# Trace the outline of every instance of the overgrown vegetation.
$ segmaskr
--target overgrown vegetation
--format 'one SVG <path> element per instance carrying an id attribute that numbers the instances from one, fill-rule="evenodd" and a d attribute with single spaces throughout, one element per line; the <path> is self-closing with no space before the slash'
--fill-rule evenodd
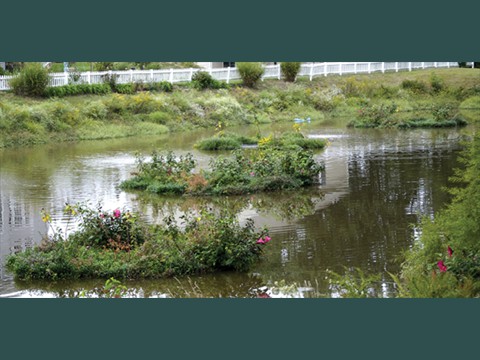
<path id="1" fill-rule="evenodd" d="M 191 154 L 176 157 L 171 151 L 163 155 L 153 151 L 151 161 L 147 162 L 141 157 L 137 158 L 137 172 L 133 178 L 125 181 L 121 185 L 123 189 L 132 190 L 141 190 L 158 194 L 222 195 L 252 193 L 256 192 L 298 188 L 310 185 L 317 182 L 322 166 L 315 161 L 312 153 L 301 148 L 277 149 L 272 147 L 267 149 L 254 149 L 234 151 L 231 156 L 221 156 L 211 160 L 209 170 L 202 169 L 197 172 L 193 172 L 197 164 Z"/>
<path id="2" fill-rule="evenodd" d="M 93 209 L 81 204 L 67 206 L 65 210 L 72 220 L 79 222 L 79 230 L 69 235 L 56 231 L 50 238 L 45 238 L 40 245 L 9 256 L 5 266 L 20 280 L 40 279 L 105 278 L 125 279 L 136 278 L 157 278 L 228 270 L 245 271 L 260 258 L 263 246 L 271 240 L 266 228 L 259 230 L 255 228 L 252 220 L 248 220 L 244 225 L 240 225 L 235 215 L 225 210 L 217 213 L 204 207 L 196 213 L 191 212 L 184 215 L 180 225 L 171 217 L 164 218 L 164 225 L 147 226 L 135 214 L 125 210 L 104 211 L 101 207 Z M 45 211 L 42 215 L 43 220 L 51 226 L 49 216 Z M 113 295 L 115 295 L 117 286 L 113 286 Z"/>
<path id="3" fill-rule="evenodd" d="M 467 146 L 462 158 L 466 169 L 458 169 L 455 176 L 452 180 L 456 185 L 449 190 L 454 197 L 452 203 L 444 210 L 436 214 L 434 220 L 424 219 L 420 238 L 416 242 L 412 250 L 406 253 L 406 259 L 401 276 L 401 283 L 400 295 L 408 297 L 478 297 L 480 293 L 480 232 L 480 168 L 480 137 L 478 132 Z"/>
<path id="4" fill-rule="evenodd" d="M 478 118 L 480 87 L 478 69 L 436 69 L 394 73 L 348 76 L 330 76 L 316 78 L 311 82 L 299 77 L 295 83 L 273 80 L 260 81 L 253 90 L 237 82 L 223 89 L 212 89 L 198 90 L 189 85 L 163 83 L 113 84 L 117 93 L 95 94 L 109 91 L 105 85 L 92 86 L 74 83 L 54 90 L 49 88 L 51 99 L 29 98 L 4 92 L 0 92 L 0 147 L 41 143 L 52 141 L 111 138 L 141 134 L 155 134 L 167 131 L 183 131 L 198 128 L 216 128 L 220 122 L 225 130 L 234 125 L 261 124 L 309 118 L 316 122 L 332 117 L 348 117 L 355 120 L 354 126 L 398 126 L 402 127 L 462 125 L 463 120 L 471 122 Z M 69 109 L 68 116 L 57 108 Z M 70 93 L 78 93 L 83 95 L 66 97 Z"/>

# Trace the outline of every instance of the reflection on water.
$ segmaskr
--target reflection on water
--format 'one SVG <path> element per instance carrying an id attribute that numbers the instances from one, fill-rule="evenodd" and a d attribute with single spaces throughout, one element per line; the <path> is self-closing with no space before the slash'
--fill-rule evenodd
<path id="1" fill-rule="evenodd" d="M 255 265 L 248 274 L 228 273 L 198 276 L 190 278 L 127 282 L 130 297 L 253 297 L 267 288 L 270 296 L 287 296 L 288 284 L 294 284 L 297 291 L 293 296 L 337 296 L 324 277 L 328 269 L 341 273 L 345 267 L 383 274 L 375 292 L 389 296 L 393 286 L 387 274 L 399 270 L 398 256 L 412 244 L 416 229 L 412 226 L 424 215 L 431 216 L 449 200 L 447 194 L 441 191 L 455 167 L 461 133 L 457 130 L 431 130 L 397 131 L 357 130 L 311 123 L 302 128 L 308 136 L 329 138 L 330 147 L 316 155 L 317 160 L 325 164 L 326 169 L 320 185 L 305 190 L 217 198 L 163 197 L 121 191 L 118 186 L 135 168 L 135 153 L 147 155 L 154 149 L 170 149 L 180 154 L 192 152 L 202 167 L 207 165 L 214 154 L 192 150 L 196 139 L 212 135 L 211 131 L 154 137 L 54 145 L 23 149 L 0 150 L 0 252 L 2 264 L 6 255 L 38 243 L 47 230 L 38 215 L 43 207 L 51 213 L 55 226 L 64 227 L 66 221 L 62 212 L 64 204 L 87 201 L 94 205 L 101 202 L 106 210 L 124 206 L 138 212 L 149 222 L 159 222 L 168 214 L 179 214 L 207 205 L 214 207 L 227 207 L 237 212 L 241 219 L 252 218 L 258 226 L 267 225 L 271 230 L 272 240 L 266 248 L 265 259 Z M 0 263 L 0 296 L 29 297 L 56 297 L 77 296 L 82 290 L 89 296 L 95 296 L 95 289 L 101 287 L 105 280 L 57 283 L 31 283 L 15 282 Z M 265 133 L 290 129 L 291 123 L 262 129 Z M 254 135 L 256 128 L 239 130 Z"/>

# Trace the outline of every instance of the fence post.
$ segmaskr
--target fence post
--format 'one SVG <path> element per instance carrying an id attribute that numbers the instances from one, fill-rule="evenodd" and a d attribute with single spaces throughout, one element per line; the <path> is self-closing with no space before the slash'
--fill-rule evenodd
<path id="1" fill-rule="evenodd" d="M 313 72 L 314 64 L 312 64 L 314 63 L 310 64 L 310 71 L 309 78 L 311 82 L 313 78 Z"/>
<path id="2" fill-rule="evenodd" d="M 87 83 L 90 84 L 91 84 L 91 73 L 89 70 L 87 73 Z"/>
<path id="3" fill-rule="evenodd" d="M 408 69 L 411 73 L 412 70 L 412 64 L 413 63 L 409 62 Z"/>
<path id="4" fill-rule="evenodd" d="M 342 63 L 339 63 L 339 75 L 342 75 Z"/>
<path id="5" fill-rule="evenodd" d="M 434 67 L 437 68 L 437 62 L 434 62 Z"/>
<path id="6" fill-rule="evenodd" d="M 134 70 L 130 69 L 130 83 L 133 83 L 133 71 Z"/>
<path id="7" fill-rule="evenodd" d="M 172 85 L 173 83 L 173 69 L 174 68 L 170 69 L 169 81 Z"/>
<path id="8" fill-rule="evenodd" d="M 354 66 L 354 74 L 357 74 L 357 64 L 355 61 Z"/>
<path id="9" fill-rule="evenodd" d="M 327 63 L 325 62 L 323 63 L 324 67 L 324 75 L 326 78 L 327 74 Z"/>
<path id="10" fill-rule="evenodd" d="M 282 79 L 281 78 L 281 66 L 279 62 L 278 67 L 278 80 Z"/>
<path id="11" fill-rule="evenodd" d="M 425 62 L 422 62 L 422 69 L 425 69 Z"/>
<path id="12" fill-rule="evenodd" d="M 190 68 L 190 73 L 189 80 L 191 83 L 193 76 L 193 68 Z"/>
<path id="13" fill-rule="evenodd" d="M 395 69 L 397 73 L 399 70 L 398 66 L 398 62 L 395 62 Z"/>
<path id="14" fill-rule="evenodd" d="M 227 84 L 228 84 L 230 80 L 231 67 L 229 66 L 228 65 L 227 78 L 227 82 L 226 80 Z"/>
<path id="15" fill-rule="evenodd" d="M 382 62 L 382 73 L 385 73 L 385 62 Z"/>
<path id="16" fill-rule="evenodd" d="M 372 73 L 371 72 L 371 62 L 369 62 L 368 65 L 368 74 Z"/>
<path id="17" fill-rule="evenodd" d="M 154 81 L 154 71 L 152 68 L 150 71 L 150 76 L 152 84 Z"/>
<path id="18" fill-rule="evenodd" d="M 64 85 L 68 85 L 68 72 L 65 71 L 64 74 Z"/>
<path id="19" fill-rule="evenodd" d="M 473 69 L 475 64 L 476 63 L 472 61 L 472 65 L 471 68 Z"/>

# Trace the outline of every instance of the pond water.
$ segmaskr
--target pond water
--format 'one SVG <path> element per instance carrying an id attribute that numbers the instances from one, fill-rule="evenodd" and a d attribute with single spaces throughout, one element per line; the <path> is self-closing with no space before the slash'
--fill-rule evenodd
<path id="1" fill-rule="evenodd" d="M 346 129 L 344 119 L 336 119 L 325 122 L 305 124 L 302 130 L 307 136 L 328 138 L 330 143 L 327 149 L 316 154 L 316 159 L 326 165 L 320 185 L 299 191 L 218 198 L 192 198 L 149 196 L 119 190 L 117 186 L 135 170 L 135 153 L 147 155 L 154 149 L 171 150 L 178 154 L 192 153 L 201 166 L 207 166 L 210 158 L 216 154 L 194 150 L 192 145 L 200 138 L 213 135 L 213 131 L 169 134 L 164 136 L 89 142 L 54 144 L 36 147 L 0 150 L 0 297 L 72 297 L 83 291 L 89 296 L 95 296 L 95 289 L 103 285 L 105 280 L 57 282 L 17 282 L 3 267 L 6 255 L 38 243 L 47 230 L 39 214 L 43 207 L 51 213 L 54 226 L 64 230 L 67 225 L 62 211 L 64 204 L 86 201 L 93 205 L 100 202 L 105 209 L 128 208 L 140 213 L 149 222 L 157 222 L 170 213 L 178 214 L 208 202 L 215 206 L 227 206 L 237 210 L 241 219 L 252 218 L 258 226 L 268 225 L 273 240 L 265 248 L 264 258 L 247 273 L 223 273 L 159 280 L 125 281 L 130 296 L 141 297 L 256 297 L 259 291 L 267 291 L 271 297 L 309 297 L 314 296 L 337 297 L 338 293 L 326 279 L 329 270 L 342 274 L 348 269 L 360 268 L 365 273 L 380 273 L 381 279 L 372 290 L 384 296 L 390 296 L 395 287 L 387 272 L 398 272 L 401 253 L 410 247 L 418 234 L 418 222 L 422 216 L 431 216 L 450 199 L 443 189 L 457 164 L 457 157 L 465 130 L 453 129 L 399 131 Z M 291 130 L 292 123 L 265 126 L 260 129 L 264 135 L 277 131 Z M 258 129 L 248 127 L 235 130 L 253 136 Z"/>

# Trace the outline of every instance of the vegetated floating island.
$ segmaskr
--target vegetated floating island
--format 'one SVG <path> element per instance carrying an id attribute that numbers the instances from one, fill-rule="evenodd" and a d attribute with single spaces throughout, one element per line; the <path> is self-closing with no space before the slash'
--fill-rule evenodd
<path id="1" fill-rule="evenodd" d="M 220 132 L 213 137 L 202 139 L 193 146 L 201 150 L 233 150 L 242 148 L 243 146 L 256 145 L 261 147 L 290 148 L 298 146 L 304 149 L 309 149 L 313 150 L 318 149 L 322 149 L 327 145 L 327 141 L 323 139 L 314 139 L 305 137 L 303 134 L 297 131 L 298 132 L 286 132 L 278 136 L 269 135 L 269 137 L 261 138 L 248 137 L 240 135 L 229 133 Z"/>
<path id="2" fill-rule="evenodd" d="M 65 212 L 73 219 L 79 221 L 79 229 L 68 236 L 52 227 L 49 214 L 44 213 L 42 218 L 51 228 L 53 235 L 44 239 L 40 245 L 9 256 L 6 262 L 6 267 L 18 280 L 45 279 L 50 280 L 80 278 L 114 278 L 118 279 L 141 278 L 157 278 L 228 270 L 245 271 L 261 256 L 263 247 L 271 240 L 267 228 L 256 229 L 252 220 L 248 219 L 244 226 L 240 225 L 234 213 L 227 210 L 216 212 L 204 206 L 198 213 L 187 213 L 183 218 L 182 228 L 170 217 L 164 218 L 164 225 L 148 225 L 141 221 L 134 213 L 124 210 L 105 211 L 100 207 L 93 209 L 82 204 L 66 205 Z"/>
<path id="3" fill-rule="evenodd" d="M 401 111 L 395 102 L 368 106 L 364 106 L 358 110 L 356 118 L 349 122 L 348 126 L 358 128 L 398 128 L 402 129 L 413 128 L 441 128 L 463 126 L 467 125 L 467 121 L 459 114 L 455 106 L 447 104 L 439 105 L 432 105 L 425 109 L 414 109 L 405 111 Z"/>
<path id="4" fill-rule="evenodd" d="M 323 170 L 323 166 L 315 161 L 312 152 L 298 146 L 287 149 L 271 147 L 254 149 L 244 149 L 233 151 L 231 156 L 221 156 L 211 160 L 209 170 L 202 169 L 198 172 L 193 172 L 196 166 L 196 162 L 191 154 L 176 157 L 172 151 L 162 155 L 154 151 L 149 162 L 145 162 L 145 158 L 137 157 L 137 171 L 134 177 L 121 183 L 121 188 L 128 190 L 141 190 L 158 194 L 218 195 L 230 195 L 298 188 L 311 185 L 319 181 L 319 174 Z"/>

